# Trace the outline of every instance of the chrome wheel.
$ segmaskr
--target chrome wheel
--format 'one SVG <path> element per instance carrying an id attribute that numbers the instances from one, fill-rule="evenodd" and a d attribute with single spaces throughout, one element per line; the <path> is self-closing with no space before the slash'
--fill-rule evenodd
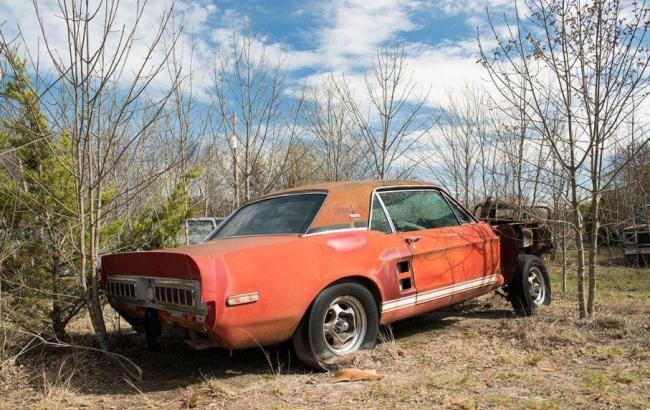
<path id="1" fill-rule="evenodd" d="M 327 310 L 323 319 L 323 334 L 329 350 L 336 355 L 340 355 L 353 352 L 359 349 L 367 330 L 367 322 L 366 313 L 361 302 L 354 297 L 345 295 L 338 297 L 332 301 Z"/>
<path id="2" fill-rule="evenodd" d="M 543 273 L 538 267 L 534 266 L 529 269 L 528 275 L 528 279 L 529 291 L 531 299 L 535 305 L 542 305 L 545 299 L 546 295 L 546 286 Z"/>

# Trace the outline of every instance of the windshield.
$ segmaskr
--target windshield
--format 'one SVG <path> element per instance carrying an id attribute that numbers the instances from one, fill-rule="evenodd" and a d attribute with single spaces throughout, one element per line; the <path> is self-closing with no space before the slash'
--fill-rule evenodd
<path id="1" fill-rule="evenodd" d="M 323 192 L 306 194 L 287 195 L 254 202 L 241 208 L 231 217 L 223 223 L 210 239 L 239 236 L 278 234 L 304 234 L 317 214 L 326 196 Z"/>

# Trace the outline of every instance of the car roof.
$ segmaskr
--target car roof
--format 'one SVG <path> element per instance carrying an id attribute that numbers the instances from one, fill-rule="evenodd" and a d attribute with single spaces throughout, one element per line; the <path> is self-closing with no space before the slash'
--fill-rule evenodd
<path id="1" fill-rule="evenodd" d="M 302 186 L 278 191 L 266 195 L 261 198 L 299 192 L 312 191 L 343 192 L 367 192 L 378 188 L 391 187 L 414 186 L 436 187 L 434 184 L 420 180 L 353 180 L 351 181 L 342 181 L 322 183 Z"/>
<path id="2" fill-rule="evenodd" d="M 316 184 L 293 188 L 275 192 L 256 199 L 253 202 L 278 196 L 312 192 L 324 192 L 328 194 L 326 199 L 311 225 L 308 233 L 316 233 L 326 231 L 367 227 L 372 192 L 377 189 L 388 188 L 424 187 L 429 188 L 437 188 L 437 186 L 428 182 L 419 180 L 365 180 L 361 181 L 344 181 Z"/>

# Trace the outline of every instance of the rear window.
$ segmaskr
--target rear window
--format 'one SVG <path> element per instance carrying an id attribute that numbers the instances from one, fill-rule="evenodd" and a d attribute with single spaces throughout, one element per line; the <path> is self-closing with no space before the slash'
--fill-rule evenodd
<path id="1" fill-rule="evenodd" d="M 245 206 L 236 211 L 234 215 L 222 223 L 216 232 L 212 235 L 210 239 L 239 236 L 265 235 L 276 234 L 304 234 L 307 230 L 318 212 L 326 197 L 325 193 L 310 193 L 281 196 L 258 201 Z"/>

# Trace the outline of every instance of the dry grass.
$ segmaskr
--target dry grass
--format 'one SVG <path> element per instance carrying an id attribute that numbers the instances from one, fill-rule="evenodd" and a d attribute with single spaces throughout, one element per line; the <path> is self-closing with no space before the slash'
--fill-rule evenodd
<path id="1" fill-rule="evenodd" d="M 382 341 L 375 350 L 351 357 L 345 364 L 376 370 L 385 376 L 381 381 L 331 384 L 332 374 L 312 372 L 299 364 L 287 345 L 263 351 L 259 349 L 230 353 L 219 350 L 194 352 L 170 340 L 162 353 L 147 353 L 141 336 L 125 333 L 114 337 L 115 350 L 131 359 L 145 370 L 143 381 L 127 380 L 123 370 L 112 360 L 90 351 L 76 352 L 65 349 L 41 349 L 5 366 L 0 374 L 0 407 L 7 408 L 236 408 L 386 408 L 447 408 L 451 409 L 506 408 L 558 409 L 569 408 L 650 408 L 650 270 L 603 266 L 600 272 L 600 297 L 597 311 L 592 319 L 581 321 L 575 316 L 575 295 L 560 295 L 558 282 L 554 276 L 555 303 L 532 318 L 517 318 L 512 315 L 509 304 L 496 295 L 488 295 L 460 306 L 398 323 L 383 332 Z M 77 324 L 76 343 L 93 344 L 82 324 Z"/>

